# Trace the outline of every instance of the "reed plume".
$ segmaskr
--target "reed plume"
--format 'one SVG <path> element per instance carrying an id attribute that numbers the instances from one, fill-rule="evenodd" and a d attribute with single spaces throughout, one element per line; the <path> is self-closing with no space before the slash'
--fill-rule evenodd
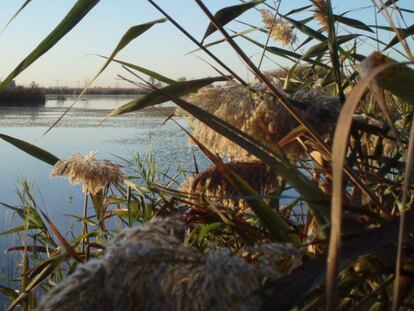
<path id="1" fill-rule="evenodd" d="M 185 224 L 175 218 L 155 218 L 148 223 L 136 228 L 128 229 L 118 236 L 108 248 L 104 257 L 78 266 L 75 272 L 45 298 L 39 306 L 38 311 L 62 310 L 60 311 L 107 310 L 120 311 L 139 310 L 260 310 L 264 300 L 259 291 L 266 280 L 275 278 L 279 275 L 272 266 L 257 266 L 247 262 L 225 249 L 210 251 L 207 255 L 192 247 L 183 244 Z"/>
<path id="2" fill-rule="evenodd" d="M 66 176 L 71 184 L 83 184 L 83 192 L 89 194 L 95 194 L 108 185 L 112 183 L 120 183 L 124 178 L 123 174 L 122 174 L 120 165 L 105 160 L 103 161 L 99 161 L 95 159 L 96 153 L 97 152 L 93 151 L 83 157 L 80 153 L 76 153 L 67 160 L 58 161 L 54 166 L 52 171 L 51 176 Z"/>
<path id="3" fill-rule="evenodd" d="M 319 22 L 322 26 L 324 28 L 322 28 L 325 32 L 329 27 L 329 22 L 327 14 L 327 4 L 325 0 L 316 0 L 314 1 L 313 1 L 315 8 L 314 12 L 314 16 Z"/>
<path id="4" fill-rule="evenodd" d="M 290 24 L 283 20 L 279 18 L 277 18 L 273 12 L 269 10 L 260 10 L 263 22 L 265 24 L 269 31 L 271 38 L 277 42 L 279 42 L 284 45 L 292 44 L 297 39 Z"/>
<path id="5" fill-rule="evenodd" d="M 253 83 L 247 88 L 241 85 L 230 82 L 223 86 L 203 89 L 187 98 L 188 101 L 204 109 L 257 139 L 277 153 L 279 149 L 279 141 L 299 125 L 274 96 L 267 93 L 265 87 L 259 83 Z M 340 106 L 338 97 L 326 96 L 318 89 L 307 92 L 299 91 L 293 94 L 291 98 L 306 104 L 307 106 L 299 112 L 304 119 L 317 130 L 322 137 L 331 137 Z M 212 151 L 236 161 L 249 161 L 257 159 L 242 148 L 225 138 L 196 119 L 184 114 L 189 121 L 194 136 Z M 284 147 L 284 151 L 288 158 L 294 161 L 304 157 L 303 148 L 294 142 Z"/>
<path id="6" fill-rule="evenodd" d="M 238 192 L 227 180 L 217 168 L 213 165 L 185 182 L 180 186 L 180 190 L 187 193 L 199 194 L 206 196 L 211 200 L 218 199 L 223 206 L 230 207 L 238 207 L 244 210 L 250 206 L 247 200 L 238 197 Z M 258 161 L 243 162 L 239 161 L 232 161 L 226 164 L 230 169 L 236 172 L 260 195 L 270 195 L 278 189 L 279 184 L 277 174 L 262 162 Z"/>

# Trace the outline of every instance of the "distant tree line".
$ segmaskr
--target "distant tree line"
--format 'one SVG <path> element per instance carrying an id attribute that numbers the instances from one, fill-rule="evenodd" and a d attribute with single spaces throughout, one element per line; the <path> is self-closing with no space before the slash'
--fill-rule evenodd
<path id="1" fill-rule="evenodd" d="M 0 106 L 4 107 L 17 106 L 41 106 L 45 104 L 45 95 L 42 89 L 37 86 L 33 81 L 30 87 L 17 86 L 15 81 L 11 81 L 7 87 L 0 91 Z"/>
<path id="2" fill-rule="evenodd" d="M 40 87 L 33 81 L 29 87 L 17 86 L 14 80 L 9 83 L 9 85 L 0 91 L 0 107 L 25 106 L 41 106 L 45 104 L 46 99 L 45 95 L 55 95 L 64 98 L 65 96 L 78 95 L 83 91 L 83 88 L 57 87 Z M 85 93 L 88 95 L 142 95 L 148 92 L 148 90 L 141 88 L 130 88 L 108 87 L 92 87 Z"/>
<path id="3" fill-rule="evenodd" d="M 86 94 L 91 95 L 141 95 L 147 92 L 146 90 L 138 88 L 125 88 L 103 87 L 94 87 L 87 90 Z M 48 95 L 79 95 L 83 90 L 83 88 L 56 87 L 49 88 L 42 88 L 43 92 Z"/>

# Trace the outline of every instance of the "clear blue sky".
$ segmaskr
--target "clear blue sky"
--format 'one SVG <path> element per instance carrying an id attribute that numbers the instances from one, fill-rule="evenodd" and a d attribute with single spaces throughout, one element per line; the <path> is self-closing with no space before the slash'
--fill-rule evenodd
<path id="1" fill-rule="evenodd" d="M 97 72 L 103 61 L 96 57 L 87 55 L 94 54 L 109 55 L 123 34 L 129 27 L 159 18 L 160 14 L 145 0 L 101 0 L 93 10 L 63 39 L 45 55 L 16 79 L 19 84 L 29 84 L 32 80 L 44 86 L 77 86 L 79 82 L 81 86 Z M 216 74 L 207 64 L 192 55 L 183 55 L 196 47 L 171 25 L 165 23 L 154 27 L 127 47 L 117 58 L 157 71 L 173 78 L 184 76 L 192 78 Z M 5 77 L 60 21 L 74 4 L 75 0 L 33 0 L 0 37 L 0 78 Z M 201 38 L 206 28 L 208 22 L 193 0 L 158 0 L 159 4 L 186 27 L 197 38 Z M 115 78 L 118 73 L 124 74 L 123 69 L 113 63 L 94 85 L 104 86 L 128 86 Z M 242 75 L 247 76 L 247 71 L 237 58 L 225 44 L 213 50 Z M 9 0 L 0 2 L 0 27 L 2 27 L 21 5 L 25 0 Z M 371 0 L 333 0 L 335 13 L 342 13 L 350 8 L 372 6 Z M 360 19 L 368 24 L 374 23 L 373 7 L 355 12 L 347 16 Z M 285 13 L 293 8 L 310 4 L 309 0 L 282 0 L 281 12 Z M 205 1 L 213 12 L 225 6 L 240 3 L 236 0 L 211 0 Z M 250 10 L 239 19 L 257 25 L 261 25 L 258 11 Z M 261 50 L 240 40 L 247 53 L 257 59 Z M 399 5 L 414 10 L 414 0 L 400 0 Z M 229 27 L 236 30 L 247 29 L 233 22 Z M 386 41 L 392 38 L 392 34 L 382 34 L 380 38 Z M 274 64 L 267 62 L 264 69 L 276 68 Z M 413 22 L 412 13 L 407 20 L 410 26 Z M 285 61 L 275 58 L 277 62 L 283 65 Z M 216 33 L 210 40 L 219 38 Z M 199 53 L 203 58 L 208 59 L 203 53 Z M 294 16 L 297 20 L 301 16 Z M 380 22 L 384 19 L 379 16 Z"/>

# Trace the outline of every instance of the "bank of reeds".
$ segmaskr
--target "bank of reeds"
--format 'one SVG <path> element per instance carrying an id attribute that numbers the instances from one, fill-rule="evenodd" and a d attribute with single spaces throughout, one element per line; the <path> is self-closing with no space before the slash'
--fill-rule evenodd
<path id="1" fill-rule="evenodd" d="M 413 241 L 414 227 L 412 170 L 414 131 L 412 123 L 414 97 L 411 43 L 414 27 L 405 26 L 413 8 L 393 1 L 372 0 L 366 14 L 375 14 L 373 24 L 352 18 L 354 11 L 337 12 L 330 0 L 312 2 L 284 13 L 283 1 L 255 1 L 236 3 L 213 14 L 202 0 L 194 0 L 209 22 L 202 40 L 197 39 L 172 16 L 153 0 L 147 0 L 163 18 L 131 27 L 124 35 L 95 78 L 113 61 L 121 64 L 130 76 L 126 80 L 146 88 L 148 93 L 111 112 L 107 118 L 173 100 L 190 122 L 189 140 L 209 158 L 213 166 L 201 173 L 196 165 L 193 173 L 161 174 L 150 158 L 128 161 L 133 170 L 125 179 L 106 183 L 103 188 L 87 195 L 96 213 L 77 217 L 85 230 L 68 240 L 38 207 L 27 184 L 23 184 L 20 207 L 6 206 L 20 216 L 22 225 L 11 230 L 10 234 L 20 233 L 22 245 L 9 250 L 22 252 L 21 276 L 15 288 L 0 288 L 11 301 L 10 310 L 19 305 L 29 311 L 37 305 L 39 291 L 43 294 L 57 288 L 50 301 L 65 304 L 59 293 L 76 288 L 74 292 L 94 296 L 74 283 L 60 282 L 73 272 L 72 279 L 88 282 L 88 274 L 76 266 L 105 253 L 105 247 L 119 230 L 113 229 L 145 223 L 155 217 L 176 216 L 187 224 L 180 243 L 188 244 L 184 251 L 196 252 L 197 260 L 185 266 L 185 274 L 163 246 L 153 242 L 166 238 L 155 235 L 147 241 L 154 252 L 169 257 L 158 261 L 145 256 L 146 244 L 138 244 L 137 255 L 150 262 L 151 271 L 145 271 L 145 283 L 130 283 L 138 293 L 149 293 L 124 299 L 137 300 L 150 309 L 165 298 L 165 308 L 180 309 L 180 301 L 188 308 L 188 295 L 203 308 L 209 308 L 197 291 L 205 281 L 190 274 L 197 273 L 201 257 L 208 256 L 218 247 L 253 269 L 267 279 L 257 287 L 254 279 L 234 276 L 235 289 L 245 282 L 253 297 L 260 293 L 252 308 L 251 300 L 245 300 L 244 309 L 281 310 L 395 310 L 414 309 L 413 262 L 414 258 Z M 159 24 L 168 22 L 197 46 L 195 53 L 205 52 L 219 76 L 187 81 L 177 81 L 149 69 L 114 59 L 130 42 Z M 78 0 L 61 24 L 5 79 L 4 86 L 50 48 L 79 22 L 100 1 Z M 210 47 L 224 44 L 239 56 L 254 77 L 254 82 L 249 83 Z M 60 161 L 57 157 L 28 143 L 2 134 L 0 137 L 26 152 L 52 165 Z M 169 276 L 168 283 L 172 289 L 180 288 L 173 297 L 153 291 L 159 284 L 159 268 L 177 267 L 177 274 Z M 227 287 L 218 294 L 216 309 L 240 309 L 240 301 L 232 305 L 227 298 L 235 293 Z M 264 73 L 261 65 L 265 59 L 285 63 L 283 70 Z M 264 20 L 253 26 L 241 19 L 248 10 Z M 250 58 L 244 51 L 244 44 L 256 45 L 260 58 Z M 128 263 L 128 258 L 112 253 L 106 256 L 122 265 Z M 230 264 L 229 272 L 243 275 L 243 271 Z M 236 19 L 245 29 L 232 32 Z M 126 277 L 139 271 L 130 267 L 122 275 Z M 382 34 L 392 34 L 393 40 L 384 43 Z M 111 306 L 117 307 L 111 296 L 105 296 Z M 160 83 L 154 83 L 142 78 L 144 74 Z M 70 302 L 83 301 L 76 293 Z M 222 38 L 207 43 L 213 34 Z M 191 286 L 183 287 L 181 282 L 190 282 Z M 185 177 L 185 185 L 179 183 Z"/>

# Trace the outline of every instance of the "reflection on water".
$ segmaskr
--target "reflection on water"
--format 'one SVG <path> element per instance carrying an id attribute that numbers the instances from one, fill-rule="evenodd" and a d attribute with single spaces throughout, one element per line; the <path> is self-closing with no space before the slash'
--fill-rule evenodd
<path id="1" fill-rule="evenodd" d="M 69 102 L 63 102 L 61 107 L 57 101 L 48 102 L 45 108 L 20 108 L 0 109 L 0 133 L 9 135 L 35 144 L 64 159 L 78 151 L 84 153 L 94 150 L 98 151 L 97 158 L 115 160 L 117 156 L 128 158 L 132 154 L 137 152 L 143 156 L 150 147 L 153 151 L 155 160 L 161 168 L 174 170 L 181 164 L 188 169 L 193 169 L 193 160 L 192 151 L 188 145 L 186 134 L 172 122 L 163 123 L 173 110 L 169 108 L 147 110 L 113 118 L 99 126 L 99 124 L 109 110 L 125 103 L 125 99 L 102 98 L 90 99 L 68 113 L 58 126 L 46 135 L 42 136 L 48 128 L 62 113 Z M 82 204 L 82 195 L 80 186 L 70 186 L 65 179 L 49 179 L 51 167 L 33 158 L 5 142 L 0 141 L 0 202 L 13 204 L 18 202 L 15 190 L 19 179 L 23 177 L 33 182 L 35 191 L 41 208 L 60 226 L 64 228 L 69 228 L 74 220 L 70 220 L 63 214 L 80 214 Z M 13 215 L 1 206 L 0 211 L 0 232 L 9 229 L 12 225 Z M 0 242 L 0 254 L 4 251 L 6 247 L 16 242 L 7 237 L 1 237 Z M 179 123 L 185 125 L 183 118 L 176 118 Z M 0 258 L 0 263 L 4 263 L 4 253 Z M 3 267 L 5 272 L 11 268 Z"/>

